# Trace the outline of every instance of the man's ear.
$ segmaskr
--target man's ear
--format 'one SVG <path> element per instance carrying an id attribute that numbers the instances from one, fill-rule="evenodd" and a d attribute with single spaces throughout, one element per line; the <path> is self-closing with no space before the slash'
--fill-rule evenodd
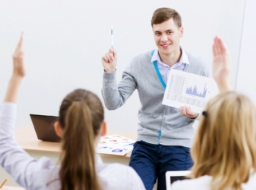
<path id="1" fill-rule="evenodd" d="M 63 132 L 59 122 L 57 120 L 54 124 L 54 128 L 57 135 L 61 138 L 62 138 L 63 134 Z"/>
<path id="2" fill-rule="evenodd" d="M 182 25 L 179 30 L 180 30 L 180 37 L 183 37 L 184 33 L 184 27 Z"/>
<path id="3" fill-rule="evenodd" d="M 99 135 L 104 136 L 107 134 L 107 123 L 104 121 L 102 124 L 101 129 L 102 127 L 101 132 L 101 134 Z"/>

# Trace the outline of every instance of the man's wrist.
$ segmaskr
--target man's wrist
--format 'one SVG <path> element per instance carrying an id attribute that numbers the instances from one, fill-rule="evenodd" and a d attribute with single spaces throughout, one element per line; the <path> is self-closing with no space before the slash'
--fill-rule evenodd
<path id="1" fill-rule="evenodd" d="M 116 68 L 112 69 L 107 69 L 109 70 L 104 69 L 104 72 L 108 73 L 112 73 L 116 71 Z"/>

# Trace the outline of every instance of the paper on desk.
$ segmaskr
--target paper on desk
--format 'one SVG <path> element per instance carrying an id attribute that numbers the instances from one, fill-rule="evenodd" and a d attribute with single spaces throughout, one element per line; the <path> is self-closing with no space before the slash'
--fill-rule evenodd
<path id="1" fill-rule="evenodd" d="M 133 145 L 135 142 L 135 141 L 126 137 L 115 134 L 113 135 L 109 135 L 102 137 L 101 138 L 97 148 L 97 152 L 100 153 L 105 154 L 120 155 L 124 155 L 129 152 L 133 149 Z"/>
<path id="2" fill-rule="evenodd" d="M 179 108 L 182 106 L 189 106 L 194 112 L 201 113 L 209 99 L 214 96 L 218 93 L 218 89 L 215 81 L 211 78 L 198 75 L 182 71 L 171 69 L 168 79 L 163 101 L 162 103 L 169 106 Z"/>

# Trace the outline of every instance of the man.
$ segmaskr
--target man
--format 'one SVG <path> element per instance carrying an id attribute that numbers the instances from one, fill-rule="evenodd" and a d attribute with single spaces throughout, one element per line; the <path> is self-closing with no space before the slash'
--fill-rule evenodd
<path id="1" fill-rule="evenodd" d="M 123 73 L 121 82 L 117 85 L 115 77 L 117 58 L 117 53 L 111 48 L 102 58 L 102 62 L 104 69 L 102 94 L 106 107 L 111 110 L 116 109 L 123 105 L 136 88 L 142 105 L 139 111 L 138 136 L 131 157 L 130 164 L 140 176 L 147 190 L 154 188 L 153 187 L 158 177 L 158 190 L 166 189 L 165 178 L 165 171 L 188 170 L 192 165 L 189 149 L 194 132 L 192 125 L 198 114 L 191 111 L 189 107 L 182 107 L 179 109 L 163 105 L 162 101 L 165 91 L 165 87 L 170 69 L 175 69 L 200 75 L 208 76 L 208 70 L 205 64 L 197 58 L 186 52 L 180 46 L 180 39 L 183 35 L 184 31 L 179 13 L 172 9 L 168 8 L 160 8 L 155 11 L 152 18 L 151 23 L 155 41 L 158 49 L 156 50 L 141 54 L 134 58 Z"/>

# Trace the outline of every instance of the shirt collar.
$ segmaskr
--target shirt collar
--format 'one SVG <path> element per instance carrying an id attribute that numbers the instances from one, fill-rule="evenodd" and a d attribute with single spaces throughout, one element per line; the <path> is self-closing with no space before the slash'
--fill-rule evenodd
<path id="1" fill-rule="evenodd" d="M 189 60 L 188 59 L 187 53 L 180 47 L 180 48 L 182 52 L 182 54 L 180 60 L 176 63 L 173 65 L 178 64 L 190 64 Z M 165 66 L 169 67 L 169 66 L 162 62 L 158 53 L 158 50 L 155 50 L 152 56 L 151 61 L 152 62 L 156 61 L 161 64 Z"/>

